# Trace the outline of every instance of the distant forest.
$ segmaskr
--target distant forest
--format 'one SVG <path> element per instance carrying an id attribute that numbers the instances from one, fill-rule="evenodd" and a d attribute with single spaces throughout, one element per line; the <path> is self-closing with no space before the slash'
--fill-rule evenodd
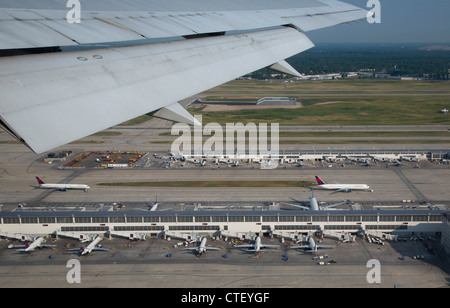
<path id="1" fill-rule="evenodd" d="M 431 44 L 383 44 L 320 44 L 313 48 L 286 60 L 301 73 L 306 75 L 336 73 L 353 72 L 357 72 L 364 69 L 374 69 L 376 72 L 390 74 L 394 76 L 410 76 L 425 77 L 435 80 L 449 80 L 450 58 L 450 46 L 438 46 Z M 258 79 L 265 79 L 273 72 L 266 69 L 253 73 L 252 77 Z"/>

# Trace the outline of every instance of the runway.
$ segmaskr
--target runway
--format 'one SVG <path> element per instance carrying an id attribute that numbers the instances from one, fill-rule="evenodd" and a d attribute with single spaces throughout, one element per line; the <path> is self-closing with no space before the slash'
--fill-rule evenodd
<path id="1" fill-rule="evenodd" d="M 396 167 L 375 169 L 367 168 L 358 168 L 354 169 L 346 168 L 337 169 L 328 168 L 306 169 L 280 169 L 272 170 L 228 169 L 222 170 L 200 169 L 126 170 L 58 170 L 37 168 L 30 166 L 23 175 L 11 176 L 6 170 L 1 175 L 5 180 L 0 188 L 2 202 L 68 202 L 72 201 L 83 202 L 154 201 L 156 194 L 160 200 L 173 201 L 181 201 L 185 200 L 201 202 L 216 201 L 284 201 L 304 195 L 310 195 L 309 189 L 298 187 L 257 188 L 239 187 L 222 188 L 218 187 L 202 187 L 198 188 L 180 187 L 176 188 L 164 187 L 127 187 L 99 186 L 99 183 L 130 182 L 136 182 L 193 181 L 197 180 L 208 181 L 252 181 L 256 179 L 260 180 L 283 181 L 309 181 L 314 182 L 314 176 L 318 175 L 330 183 L 355 183 L 368 184 L 375 192 L 360 192 L 356 191 L 349 194 L 332 195 L 324 198 L 324 201 L 339 198 L 352 199 L 356 201 L 409 200 L 420 200 L 449 201 L 450 193 L 446 188 L 449 169 L 423 169 L 400 169 Z M 35 175 L 45 175 L 45 179 L 53 183 L 69 182 L 89 185 L 91 189 L 86 193 L 82 191 L 62 191 L 36 189 Z M 317 191 L 316 195 L 326 195 L 331 192 Z"/>

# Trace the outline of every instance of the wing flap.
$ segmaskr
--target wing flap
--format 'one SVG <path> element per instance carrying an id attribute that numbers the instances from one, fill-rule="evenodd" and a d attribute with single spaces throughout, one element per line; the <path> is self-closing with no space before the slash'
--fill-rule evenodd
<path id="1" fill-rule="evenodd" d="M 286 21 L 296 26 L 305 32 L 333 26 L 336 25 L 365 18 L 367 15 L 367 11 L 360 9 L 356 10 L 342 12 L 330 13 L 300 16 L 296 17 L 292 17 L 286 18 Z"/>
<path id="2" fill-rule="evenodd" d="M 177 37 L 199 34 L 232 31 L 248 31 L 292 24 L 305 31 L 309 31 L 356 20 L 366 17 L 367 11 L 348 4 L 333 0 L 280 0 L 276 1 L 268 0 L 251 1 L 247 0 L 220 1 L 200 0 L 188 3 L 178 0 L 167 0 L 163 2 L 154 0 L 138 1 L 111 0 L 107 1 L 94 0 L 82 3 L 80 10 L 81 23 L 68 23 L 66 19 L 70 9 L 66 9 L 67 0 L 43 0 L 37 1 L 17 0 L 12 5 L 0 4 L 0 49 L 10 49 L 74 45 Z M 22 31 L 34 24 L 31 31 Z M 15 27 L 23 22 L 25 26 Z"/>
<path id="3" fill-rule="evenodd" d="M 70 24 L 63 20 L 42 20 L 38 22 L 58 33 L 62 33 L 72 41 L 71 45 L 74 45 L 74 42 L 84 44 L 100 43 L 108 41 L 114 42 L 121 41 L 138 40 L 146 38 L 126 27 L 121 27 L 106 20 L 95 18 L 91 19 L 83 20 L 82 24 Z"/>
<path id="4" fill-rule="evenodd" d="M 26 20 L 22 21 L 16 20 L 7 20 L 9 21 L 2 20 L 0 23 L 0 49 L 10 49 L 31 48 L 47 46 L 62 46 L 75 45 L 74 41 L 59 33 L 52 31 L 48 31 L 48 28 L 37 21 L 33 20 Z"/>
<path id="5" fill-rule="evenodd" d="M 146 38 L 171 37 L 178 36 L 180 32 L 184 35 L 190 35 L 197 34 L 193 31 L 188 29 L 182 25 L 175 24 L 170 21 L 162 17 L 152 16 L 145 17 L 143 16 L 135 16 L 137 17 L 132 17 L 116 18 L 114 21 L 115 24 L 129 29 L 137 33 Z M 110 19 L 106 19 L 111 23 L 114 22 Z"/>
<path id="6" fill-rule="evenodd" d="M 312 47 L 312 42 L 303 34 L 292 28 L 282 28 L 243 34 L 195 39 L 174 42 L 92 50 L 0 58 L 0 87 L 9 91 L 0 91 L 0 116 L 16 135 L 38 154 L 105 129 L 136 117 L 173 104 L 181 100 L 261 68 L 266 67 Z"/>

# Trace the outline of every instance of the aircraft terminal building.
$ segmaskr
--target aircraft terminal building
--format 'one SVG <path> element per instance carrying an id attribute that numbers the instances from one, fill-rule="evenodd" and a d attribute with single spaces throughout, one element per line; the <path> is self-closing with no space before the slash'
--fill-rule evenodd
<path id="1" fill-rule="evenodd" d="M 362 231 L 369 231 L 402 235 L 419 234 L 441 234 L 444 220 L 448 233 L 448 220 L 444 219 L 443 211 L 437 210 L 421 210 L 370 210 L 366 211 L 344 210 L 316 211 L 221 211 L 217 210 L 205 211 L 123 211 L 97 212 L 81 211 L 55 212 L 0 212 L 0 235 L 11 234 L 44 235 L 53 235 L 68 232 L 88 234 L 104 234 L 117 232 L 128 233 L 144 233 L 148 236 L 157 236 L 164 231 L 170 231 L 182 233 L 204 233 L 213 235 L 220 231 L 240 233 L 250 232 L 255 233 L 279 232 L 288 233 L 301 233 L 306 234 L 318 231 L 325 231 L 355 233 Z"/>

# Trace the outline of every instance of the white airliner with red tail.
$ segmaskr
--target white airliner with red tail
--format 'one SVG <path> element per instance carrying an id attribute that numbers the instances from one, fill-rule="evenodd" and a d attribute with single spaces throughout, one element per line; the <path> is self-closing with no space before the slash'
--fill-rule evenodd
<path id="1" fill-rule="evenodd" d="M 83 190 L 86 192 L 91 188 L 87 185 L 83 184 L 66 184 L 68 183 L 62 184 L 48 184 L 43 181 L 38 177 L 36 177 L 37 182 L 38 180 L 39 188 L 48 189 L 57 189 L 62 191 L 66 191 L 69 189 Z"/>
<path id="2" fill-rule="evenodd" d="M 38 237 L 32 242 L 31 243 L 27 242 L 23 245 L 14 245 L 12 244 L 7 247 L 10 248 L 15 248 L 20 252 L 26 252 L 26 253 L 34 251 L 37 249 L 46 248 L 52 248 L 56 247 L 56 245 L 44 244 L 45 240 L 43 237 Z"/>
<path id="3" fill-rule="evenodd" d="M 350 192 L 354 190 L 371 191 L 372 193 L 373 189 L 372 191 L 369 186 L 366 184 L 328 184 L 323 181 L 320 177 L 316 176 L 315 177 L 317 185 L 313 188 L 316 189 L 330 190 L 334 190 L 337 192 Z"/>
<path id="4" fill-rule="evenodd" d="M 97 247 L 97 243 L 98 244 L 104 239 L 101 237 L 97 236 L 87 247 L 83 247 L 70 249 L 66 249 L 66 251 L 77 251 L 81 254 L 79 255 L 85 255 L 89 254 L 94 251 L 104 251 L 108 252 L 111 250 L 106 248 L 101 247 Z"/>

